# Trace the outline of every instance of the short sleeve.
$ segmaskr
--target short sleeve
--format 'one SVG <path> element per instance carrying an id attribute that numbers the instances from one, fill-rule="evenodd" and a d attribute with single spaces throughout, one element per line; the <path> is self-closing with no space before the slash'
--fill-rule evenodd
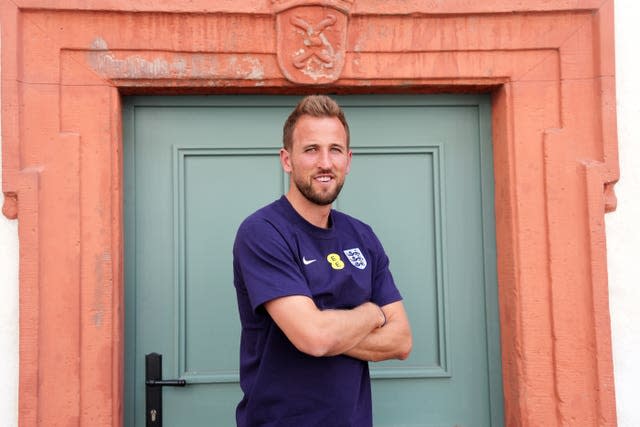
<path id="1" fill-rule="evenodd" d="M 374 267 L 372 289 L 372 302 L 380 306 L 383 306 L 403 299 L 396 285 L 389 267 L 389 259 L 385 252 L 383 247 L 376 235 L 371 230 L 371 234 L 370 238 L 373 240 L 374 256 L 375 263 Z"/>
<path id="2" fill-rule="evenodd" d="M 254 219 L 244 222 L 239 228 L 233 250 L 234 262 L 234 267 L 239 275 L 236 286 L 245 288 L 251 305 L 254 311 L 265 302 L 281 297 L 295 295 L 312 296 L 305 279 L 295 258 L 294 253 L 284 237 L 272 224 L 265 220 Z"/>

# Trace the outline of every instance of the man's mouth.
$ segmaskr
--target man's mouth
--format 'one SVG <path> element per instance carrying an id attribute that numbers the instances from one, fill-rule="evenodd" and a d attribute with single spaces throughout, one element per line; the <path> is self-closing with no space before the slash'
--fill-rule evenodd
<path id="1" fill-rule="evenodd" d="M 316 176 L 315 179 L 316 180 L 320 182 L 325 183 L 330 182 L 332 179 L 333 178 L 329 175 L 318 175 L 320 176 Z"/>

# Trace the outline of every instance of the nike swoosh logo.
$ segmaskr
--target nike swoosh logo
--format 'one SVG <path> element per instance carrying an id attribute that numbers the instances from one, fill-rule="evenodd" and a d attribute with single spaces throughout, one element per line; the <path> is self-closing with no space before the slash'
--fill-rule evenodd
<path id="1" fill-rule="evenodd" d="M 304 265 L 308 265 L 316 261 L 316 259 L 307 260 L 303 255 L 303 260 L 302 260 Z"/>

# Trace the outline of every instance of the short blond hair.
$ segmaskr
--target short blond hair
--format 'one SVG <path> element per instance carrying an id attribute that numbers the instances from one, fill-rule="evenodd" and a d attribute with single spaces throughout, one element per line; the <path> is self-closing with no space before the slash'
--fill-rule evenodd
<path id="1" fill-rule="evenodd" d="M 306 115 L 314 117 L 335 117 L 342 123 L 347 137 L 347 148 L 349 148 L 350 140 L 350 136 L 349 127 L 343 111 L 336 101 L 325 95 L 310 95 L 302 99 L 297 105 L 285 122 L 283 129 L 283 146 L 289 152 L 293 143 L 293 132 L 298 121 L 301 117 Z"/>

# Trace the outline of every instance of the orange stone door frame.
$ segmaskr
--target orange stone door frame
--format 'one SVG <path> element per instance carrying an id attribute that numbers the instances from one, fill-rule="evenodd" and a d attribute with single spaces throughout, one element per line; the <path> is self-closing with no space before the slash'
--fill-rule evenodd
<path id="1" fill-rule="evenodd" d="M 19 220 L 20 262 L 20 353 L 19 420 L 21 426 L 118 426 L 122 424 L 123 344 L 123 211 L 121 95 L 172 93 L 383 93 L 492 92 L 493 102 L 493 134 L 501 342 L 506 426 L 616 425 L 608 307 L 604 213 L 615 208 L 614 184 L 618 180 L 613 51 L 613 5 L 611 0 L 450 1 L 280 0 L 235 0 L 178 2 L 171 0 L 2 0 L 2 128 L 4 215 Z"/>

